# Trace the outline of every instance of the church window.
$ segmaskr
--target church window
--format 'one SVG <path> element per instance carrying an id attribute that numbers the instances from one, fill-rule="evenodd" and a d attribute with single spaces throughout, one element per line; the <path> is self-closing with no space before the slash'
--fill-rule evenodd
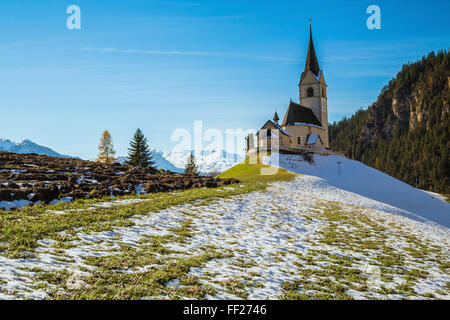
<path id="1" fill-rule="evenodd" d="M 325 88 L 322 88 L 322 95 L 325 99 L 326 97 L 326 95 Z"/>
<path id="2" fill-rule="evenodd" d="M 300 145 L 302 144 L 302 140 L 301 137 L 297 137 L 297 144 Z"/>
<path id="3" fill-rule="evenodd" d="M 314 93 L 312 86 L 311 88 L 310 86 L 307 90 L 307 96 L 309 97 L 313 97 Z"/>

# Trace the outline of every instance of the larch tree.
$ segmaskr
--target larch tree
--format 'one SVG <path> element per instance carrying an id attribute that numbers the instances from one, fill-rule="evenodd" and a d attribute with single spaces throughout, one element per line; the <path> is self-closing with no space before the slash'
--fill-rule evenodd
<path id="1" fill-rule="evenodd" d="M 117 152 L 114 151 L 111 135 L 108 130 L 105 130 L 102 135 L 100 141 L 100 143 L 98 147 L 99 152 L 98 156 L 97 161 L 102 163 L 109 164 L 113 163 L 118 159 L 113 155 Z"/>
<path id="2" fill-rule="evenodd" d="M 194 175 L 198 174 L 198 170 L 197 166 L 195 162 L 195 158 L 193 154 L 194 153 L 191 153 L 186 164 L 185 169 L 185 174 L 189 174 Z"/>
<path id="3" fill-rule="evenodd" d="M 138 167 L 151 168 L 155 169 L 156 165 L 151 151 L 148 146 L 147 140 L 140 129 L 138 128 L 135 133 L 130 143 L 128 158 L 126 164 Z"/>

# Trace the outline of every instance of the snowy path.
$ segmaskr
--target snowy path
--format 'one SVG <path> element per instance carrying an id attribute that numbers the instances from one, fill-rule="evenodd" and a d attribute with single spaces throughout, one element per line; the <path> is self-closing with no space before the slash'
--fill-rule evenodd
<path id="1" fill-rule="evenodd" d="M 86 279 L 97 268 L 87 262 L 86 257 L 106 257 L 123 253 L 123 245 L 140 248 L 144 240 L 152 236 L 168 237 L 174 228 L 178 228 L 187 220 L 192 221 L 190 236 L 184 240 L 169 241 L 163 245 L 168 252 L 159 251 L 154 255 L 169 261 L 182 257 L 195 257 L 209 250 L 223 253 L 224 257 L 210 260 L 203 266 L 190 268 L 188 279 L 197 279 L 195 287 L 215 288 L 204 297 L 212 299 L 240 298 L 261 299 L 294 298 L 304 294 L 314 298 L 351 297 L 358 299 L 379 298 L 450 298 L 449 254 L 450 234 L 449 229 L 412 220 L 392 212 L 399 209 L 332 186 L 320 178 L 301 176 L 291 182 L 275 183 L 265 192 L 256 192 L 218 200 L 205 205 L 200 203 L 179 206 L 133 218 L 135 225 L 131 227 L 117 227 L 112 231 L 80 233 L 67 249 L 56 246 L 53 240 L 42 240 L 38 249 L 39 254 L 36 259 L 10 259 L 0 256 L 0 299 L 23 297 L 38 299 L 46 298 L 55 287 L 36 276 L 44 270 L 66 270 L 67 278 L 56 289 L 69 295 L 87 288 Z M 167 292 L 148 298 L 173 298 L 172 293 L 179 297 L 194 287 L 176 278 L 166 284 Z M 161 262 L 136 268 L 125 268 L 120 272 L 141 274 L 164 267 Z"/>

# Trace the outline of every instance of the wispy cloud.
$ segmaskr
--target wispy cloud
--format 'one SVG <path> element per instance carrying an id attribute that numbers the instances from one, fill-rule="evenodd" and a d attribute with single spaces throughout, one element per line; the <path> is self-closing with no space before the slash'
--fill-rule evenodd
<path id="1" fill-rule="evenodd" d="M 171 56 L 179 55 L 190 56 L 199 56 L 222 57 L 240 58 L 249 59 L 270 60 L 274 61 L 293 62 L 297 62 L 297 60 L 292 58 L 284 57 L 279 57 L 258 55 L 237 53 L 223 52 L 216 52 L 194 51 L 185 51 L 173 50 L 169 51 L 163 50 L 147 50 L 127 49 L 109 48 L 87 47 L 83 47 L 82 50 L 85 51 L 94 51 L 108 53 L 138 54 L 145 55 L 164 55 Z"/>
<path id="2" fill-rule="evenodd" d="M 4 50 L 14 48 L 28 45 L 37 43 L 37 41 L 16 41 L 18 42 L 14 42 L 5 44 L 0 44 L 0 50 Z"/>
<path id="3" fill-rule="evenodd" d="M 241 19 L 249 17 L 248 15 L 226 15 L 222 16 L 161 16 L 139 17 L 116 17 L 125 20 L 149 21 L 161 20 L 166 21 L 213 21 L 228 20 L 232 20 Z"/>
<path id="4" fill-rule="evenodd" d="M 404 63 L 406 58 L 413 56 L 419 57 L 429 52 L 423 48 L 430 48 L 430 50 L 435 46 L 435 42 L 431 39 L 416 39 L 408 42 L 402 41 L 345 41 L 339 42 L 333 41 L 329 41 L 323 44 L 324 56 L 323 61 L 340 63 L 341 62 L 348 62 L 357 63 L 355 62 L 380 61 L 381 63 L 400 62 Z"/>
<path id="5" fill-rule="evenodd" d="M 201 6 L 201 4 L 199 3 L 188 2 L 182 1 L 151 1 L 151 3 L 160 4 L 171 6 Z"/>

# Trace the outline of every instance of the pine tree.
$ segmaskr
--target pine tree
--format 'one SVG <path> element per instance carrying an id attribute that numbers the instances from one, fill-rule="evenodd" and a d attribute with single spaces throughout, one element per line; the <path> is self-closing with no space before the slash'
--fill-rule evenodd
<path id="1" fill-rule="evenodd" d="M 105 130 L 102 135 L 100 141 L 100 143 L 98 147 L 99 152 L 97 160 L 99 162 L 107 164 L 111 164 L 117 160 L 114 156 L 115 152 L 113 148 L 112 139 L 110 134 L 108 130 Z"/>
<path id="2" fill-rule="evenodd" d="M 135 133 L 132 140 L 131 139 L 130 144 L 128 158 L 126 164 L 138 167 L 149 168 L 155 169 L 156 164 L 154 160 L 153 156 L 148 146 L 147 140 L 140 129 L 138 128 Z"/>
<path id="3" fill-rule="evenodd" d="M 193 154 L 194 153 L 191 153 L 186 164 L 185 169 L 185 173 L 188 174 L 194 175 L 198 174 L 198 170 L 197 166 L 195 162 L 195 158 Z"/>

